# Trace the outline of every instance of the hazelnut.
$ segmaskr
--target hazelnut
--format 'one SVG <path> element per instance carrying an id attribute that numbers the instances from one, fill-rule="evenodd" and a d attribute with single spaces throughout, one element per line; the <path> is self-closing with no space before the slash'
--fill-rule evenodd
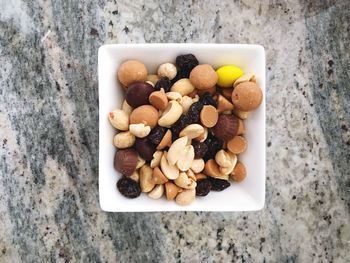
<path id="1" fill-rule="evenodd" d="M 244 82 L 242 83 L 241 83 L 235 87 L 232 93 L 232 101 L 234 105 L 238 110 L 247 111 L 251 111 L 257 109 L 260 105 L 262 101 L 263 97 L 262 91 L 255 82 Z"/>
<path id="2" fill-rule="evenodd" d="M 122 131 L 126 131 L 128 130 L 129 122 L 129 115 L 122 110 L 117 109 L 109 113 L 109 120 L 113 127 L 117 129 Z"/>
<path id="3" fill-rule="evenodd" d="M 218 76 L 217 74 L 211 65 L 207 64 L 201 64 L 203 65 L 199 65 L 192 69 L 190 73 L 190 78 L 189 78 L 191 82 L 197 89 L 201 90 L 205 89 L 209 89 L 215 86 L 218 80 Z"/>
<path id="4" fill-rule="evenodd" d="M 175 65 L 171 63 L 163 63 L 165 64 L 161 64 L 158 68 L 158 76 L 161 77 L 168 77 L 170 81 L 171 80 L 177 75 L 177 69 Z"/>
<path id="5" fill-rule="evenodd" d="M 201 122 L 205 127 L 210 128 L 214 127 L 216 124 L 218 120 L 218 113 L 215 107 L 211 105 L 204 105 L 200 113 L 200 118 Z"/>
<path id="6" fill-rule="evenodd" d="M 130 124 L 137 124 L 142 123 L 146 125 L 151 127 L 152 130 L 157 124 L 158 118 L 158 111 L 153 106 L 149 105 L 144 105 L 134 109 L 130 115 L 130 116 L 129 120 Z"/>
<path id="7" fill-rule="evenodd" d="M 246 150 L 247 146 L 247 142 L 245 138 L 241 136 L 236 136 L 229 141 L 228 140 L 227 146 L 228 150 L 233 153 L 235 154 L 239 154 L 244 152 Z"/>
<path id="8" fill-rule="evenodd" d="M 237 117 L 233 115 L 228 115 L 220 114 L 218 120 L 216 124 L 212 129 L 212 132 L 213 130 L 215 136 L 222 140 L 227 141 L 231 139 L 236 135 L 238 130 L 239 122 Z"/>
<path id="9" fill-rule="evenodd" d="M 236 165 L 233 170 L 233 171 L 230 176 L 234 181 L 239 182 L 243 181 L 245 179 L 246 175 L 246 169 L 244 165 L 244 164 L 239 161 L 238 161 Z"/>
<path id="10" fill-rule="evenodd" d="M 168 104 L 168 100 L 163 88 L 159 91 L 155 91 L 151 93 L 149 97 L 149 101 L 156 109 L 161 110 L 165 110 Z"/>
<path id="11" fill-rule="evenodd" d="M 171 88 L 171 92 L 177 92 L 181 94 L 183 96 L 187 95 L 194 91 L 194 86 L 193 86 L 188 78 L 184 78 L 175 82 Z"/>
<path id="12" fill-rule="evenodd" d="M 117 74 L 118 78 L 122 85 L 127 86 L 127 87 L 134 82 L 141 81 L 145 81 L 147 77 L 147 70 L 144 64 L 136 60 L 129 60 L 124 62 L 120 65 L 120 66 Z"/>
<path id="13" fill-rule="evenodd" d="M 114 139 L 113 140 L 114 146 L 118 148 L 119 149 L 123 149 L 131 147 L 135 142 L 135 136 L 131 133 L 128 131 L 124 132 L 121 132 L 115 135 Z"/>
<path id="14" fill-rule="evenodd" d="M 117 171 L 126 176 L 131 176 L 135 170 L 137 165 L 138 160 L 138 156 L 137 152 L 133 149 L 121 149 L 116 152 L 114 160 L 114 166 Z"/>
<path id="15" fill-rule="evenodd" d="M 154 87 L 148 83 L 144 82 L 135 82 L 130 85 L 126 92 L 126 93 L 125 97 L 127 102 L 130 106 L 135 108 L 140 106 L 143 105 L 149 104 L 149 98 L 150 94 L 154 91 Z"/>

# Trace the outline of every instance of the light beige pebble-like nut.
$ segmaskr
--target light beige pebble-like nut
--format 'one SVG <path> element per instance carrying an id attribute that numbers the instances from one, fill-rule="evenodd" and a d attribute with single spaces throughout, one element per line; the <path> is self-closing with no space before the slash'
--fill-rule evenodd
<path id="1" fill-rule="evenodd" d="M 177 74 L 177 69 L 175 65 L 171 63 L 163 63 L 165 64 L 161 64 L 158 68 L 158 70 L 157 72 L 159 77 L 168 77 L 171 81 Z"/>
<path id="2" fill-rule="evenodd" d="M 173 124 L 179 119 L 183 112 L 181 105 L 176 101 L 170 101 L 167 107 L 158 121 L 158 124 L 163 127 L 168 127 Z"/>
<path id="3" fill-rule="evenodd" d="M 114 146 L 118 148 L 119 149 L 123 149 L 131 147 L 135 142 L 136 139 L 135 136 L 128 131 L 124 132 L 121 132 L 115 135 L 113 142 L 114 142 Z"/>
<path id="4" fill-rule="evenodd" d="M 133 110 L 133 107 L 132 107 L 128 104 L 126 100 L 124 100 L 122 106 L 122 110 L 128 115 L 130 115 Z"/>
<path id="5" fill-rule="evenodd" d="M 191 168 L 192 171 L 196 174 L 202 172 L 204 168 L 205 164 L 204 160 L 202 159 L 194 159 L 190 168 Z"/>
<path id="6" fill-rule="evenodd" d="M 155 168 L 155 167 L 159 166 L 161 159 L 162 155 L 163 157 L 163 152 L 161 151 L 156 151 L 153 155 L 153 159 L 151 161 L 150 166 L 151 168 Z"/>
<path id="7" fill-rule="evenodd" d="M 182 130 L 181 131 L 179 135 L 180 137 L 187 136 L 189 140 L 190 139 L 193 139 L 199 136 L 204 133 L 204 127 L 198 124 L 191 124 L 187 126 Z"/>
<path id="8" fill-rule="evenodd" d="M 128 130 L 129 122 L 129 115 L 125 112 L 123 110 L 118 109 L 111 111 L 108 116 L 109 120 L 112 126 L 117 129 L 122 131 L 126 131 Z"/>
<path id="9" fill-rule="evenodd" d="M 130 177 L 130 179 L 135 180 L 133 181 L 139 182 L 139 172 L 136 170 L 135 170 Z"/>
<path id="10" fill-rule="evenodd" d="M 234 108 L 232 111 L 232 113 L 241 119 L 243 119 L 243 120 L 248 118 L 249 116 L 249 112 L 239 110 Z"/>
<path id="11" fill-rule="evenodd" d="M 195 180 L 191 178 L 189 178 L 187 174 L 184 172 L 180 172 L 179 177 L 173 181 L 178 186 L 185 189 L 194 189 L 196 186 L 197 185 Z"/>
<path id="12" fill-rule="evenodd" d="M 227 175 L 231 174 L 234 169 L 235 165 L 236 167 L 237 160 L 237 156 L 235 154 L 229 153 L 228 153 L 230 157 L 230 166 L 226 167 L 221 167 L 219 168 L 222 173 L 226 175 Z"/>
<path id="13" fill-rule="evenodd" d="M 179 157 L 183 150 L 186 146 L 188 142 L 188 137 L 186 136 L 182 137 L 181 137 L 174 141 L 170 147 L 167 154 L 167 158 L 168 162 L 172 165 L 175 165 L 179 158 Z"/>
<path id="14" fill-rule="evenodd" d="M 147 136 L 150 132 L 151 130 L 150 126 L 146 126 L 144 123 L 140 123 L 138 124 L 130 124 L 129 127 L 129 131 L 134 135 L 139 138 L 143 138 Z"/>
<path id="15" fill-rule="evenodd" d="M 216 163 L 221 167 L 230 167 L 231 165 L 231 158 L 228 152 L 224 151 L 225 150 L 221 150 L 216 153 L 215 158 Z"/>
<path id="16" fill-rule="evenodd" d="M 152 191 L 148 193 L 148 196 L 153 199 L 158 199 L 162 197 L 164 193 L 164 185 L 157 185 L 157 187 L 156 185 Z"/>
<path id="17" fill-rule="evenodd" d="M 208 130 L 205 126 L 204 129 L 204 133 L 194 139 L 200 142 L 204 142 L 207 138 L 208 134 Z"/>
<path id="18" fill-rule="evenodd" d="M 183 96 L 190 94 L 195 88 L 194 87 L 191 83 L 188 78 L 184 78 L 175 82 L 171 88 L 170 92 L 177 92 L 181 94 Z"/>
<path id="19" fill-rule="evenodd" d="M 188 96 L 183 96 L 180 100 L 179 102 L 183 109 L 183 113 L 187 113 L 187 111 L 188 111 L 190 107 L 194 102 L 192 98 Z"/>
<path id="20" fill-rule="evenodd" d="M 182 96 L 179 92 L 170 92 L 172 91 L 168 92 L 167 91 L 166 95 L 168 99 L 168 100 L 172 101 L 170 100 L 177 100 L 177 101 L 181 100 Z"/>
<path id="21" fill-rule="evenodd" d="M 168 153 L 164 152 L 162 157 L 161 159 L 160 166 L 163 173 L 168 179 L 172 180 L 176 179 L 179 175 L 179 170 L 175 164 L 170 164 L 167 159 L 167 154 Z"/>
<path id="22" fill-rule="evenodd" d="M 139 169 L 140 168 L 144 165 L 146 161 L 142 158 L 139 156 L 138 155 L 138 159 L 137 164 L 135 169 Z"/>
<path id="23" fill-rule="evenodd" d="M 194 149 L 192 145 L 187 145 L 183 150 L 178 159 L 176 164 L 180 171 L 187 171 L 192 165 L 192 163 L 194 159 Z"/>
<path id="24" fill-rule="evenodd" d="M 140 183 L 141 191 L 144 192 L 151 192 L 155 185 L 152 179 L 152 175 L 153 171 L 148 165 L 145 165 L 141 167 L 140 172 Z"/>
<path id="25" fill-rule="evenodd" d="M 244 74 L 244 75 L 240 77 L 234 82 L 233 87 L 235 87 L 241 83 L 246 82 L 256 82 L 256 76 L 252 73 L 248 73 L 250 74 Z"/>
<path id="26" fill-rule="evenodd" d="M 175 198 L 176 203 L 182 206 L 185 206 L 191 204 L 195 199 L 196 192 L 195 189 L 191 189 L 189 190 L 185 190 L 177 194 L 176 199 Z"/>

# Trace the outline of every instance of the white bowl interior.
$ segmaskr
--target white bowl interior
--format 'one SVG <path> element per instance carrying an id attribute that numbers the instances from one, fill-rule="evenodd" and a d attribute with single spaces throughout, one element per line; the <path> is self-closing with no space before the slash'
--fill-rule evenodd
<path id="1" fill-rule="evenodd" d="M 246 211 L 263 209 L 265 198 L 265 75 L 265 53 L 263 47 L 259 45 L 212 44 L 117 44 L 103 46 L 99 49 L 98 60 L 99 88 L 99 190 L 101 208 L 105 211 L 117 212 L 138 211 L 142 212 L 151 211 Z M 122 196 L 116 189 L 116 182 L 121 176 L 113 167 L 114 156 L 116 149 L 113 145 L 113 138 L 116 133 L 115 129 L 111 126 L 108 120 L 108 113 L 114 109 L 120 108 L 124 98 L 124 92 L 116 78 L 116 73 L 120 64 L 124 61 L 130 59 L 137 59 L 144 63 L 150 73 L 155 73 L 158 65 L 165 62 L 174 62 L 177 55 L 191 53 L 195 55 L 201 64 L 205 63 L 212 64 L 214 68 L 224 65 L 232 64 L 242 68 L 245 73 L 256 73 L 258 85 L 263 89 L 264 100 L 259 109 L 251 113 L 249 117 L 245 122 L 246 132 L 245 136 L 248 142 L 248 150 L 238 158 L 244 163 L 247 169 L 247 177 L 243 182 L 239 183 L 232 182 L 229 188 L 221 192 L 211 192 L 205 197 L 198 197 L 190 206 L 182 207 L 173 202 L 169 202 L 164 199 L 155 200 L 151 199 L 144 193 L 137 199 L 128 199 Z"/>

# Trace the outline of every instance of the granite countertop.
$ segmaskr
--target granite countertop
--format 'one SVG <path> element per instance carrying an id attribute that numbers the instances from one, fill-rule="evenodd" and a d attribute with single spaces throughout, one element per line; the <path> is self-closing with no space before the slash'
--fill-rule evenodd
<path id="1" fill-rule="evenodd" d="M 350 150 L 350 35 L 350 1 L 273 1 L 269 4 L 260 4 L 252 0 L 230 1 L 104 1 L 0 0 L 0 258 L 0 262 L 77 262 L 231 262 L 349 262 L 350 228 L 350 176 L 349 172 Z M 97 51 L 100 45 L 107 43 L 140 43 L 144 42 L 260 43 L 265 47 L 267 59 L 267 164 L 266 205 L 262 211 L 238 213 L 101 213 L 98 201 L 98 123 Z"/>

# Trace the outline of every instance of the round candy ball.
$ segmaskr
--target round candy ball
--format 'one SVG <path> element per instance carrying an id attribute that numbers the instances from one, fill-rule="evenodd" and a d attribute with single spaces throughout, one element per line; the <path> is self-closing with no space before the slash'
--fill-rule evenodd
<path id="1" fill-rule="evenodd" d="M 217 83 L 220 87 L 225 88 L 231 88 L 233 85 L 234 81 L 243 75 L 243 71 L 239 68 L 235 66 L 231 65 L 226 65 L 228 66 L 223 66 L 217 69 L 216 72 L 218 76 L 218 79 Z"/>
<path id="2" fill-rule="evenodd" d="M 260 105 L 262 101 L 263 97 L 262 91 L 255 82 L 244 82 L 239 84 L 239 85 L 235 87 L 232 93 L 231 98 L 234 105 L 238 110 L 245 111 L 251 111 L 257 109 Z"/>
<path id="3" fill-rule="evenodd" d="M 139 61 L 135 60 L 128 60 L 124 62 L 120 65 L 120 66 L 117 73 L 118 79 L 121 83 L 123 85 L 127 87 L 134 82 L 139 81 L 146 81 L 148 73 L 145 65 Z"/>
<path id="4" fill-rule="evenodd" d="M 142 123 L 146 125 L 151 127 L 152 130 L 157 124 L 159 118 L 159 114 L 157 109 L 150 105 L 142 105 L 142 106 L 135 108 L 130 115 L 129 119 L 129 123 L 132 124 L 138 124 Z"/>
<path id="5" fill-rule="evenodd" d="M 139 107 L 139 106 L 149 104 L 149 98 L 150 94 L 154 91 L 154 87 L 148 83 L 144 82 L 135 82 L 129 86 L 126 92 L 126 100 L 129 105 L 134 108 Z"/>
<path id="6" fill-rule="evenodd" d="M 189 77 L 190 81 L 194 87 L 200 90 L 204 90 L 209 89 L 215 86 L 219 77 L 211 65 L 207 64 L 203 64 L 195 67 L 192 70 Z"/>

